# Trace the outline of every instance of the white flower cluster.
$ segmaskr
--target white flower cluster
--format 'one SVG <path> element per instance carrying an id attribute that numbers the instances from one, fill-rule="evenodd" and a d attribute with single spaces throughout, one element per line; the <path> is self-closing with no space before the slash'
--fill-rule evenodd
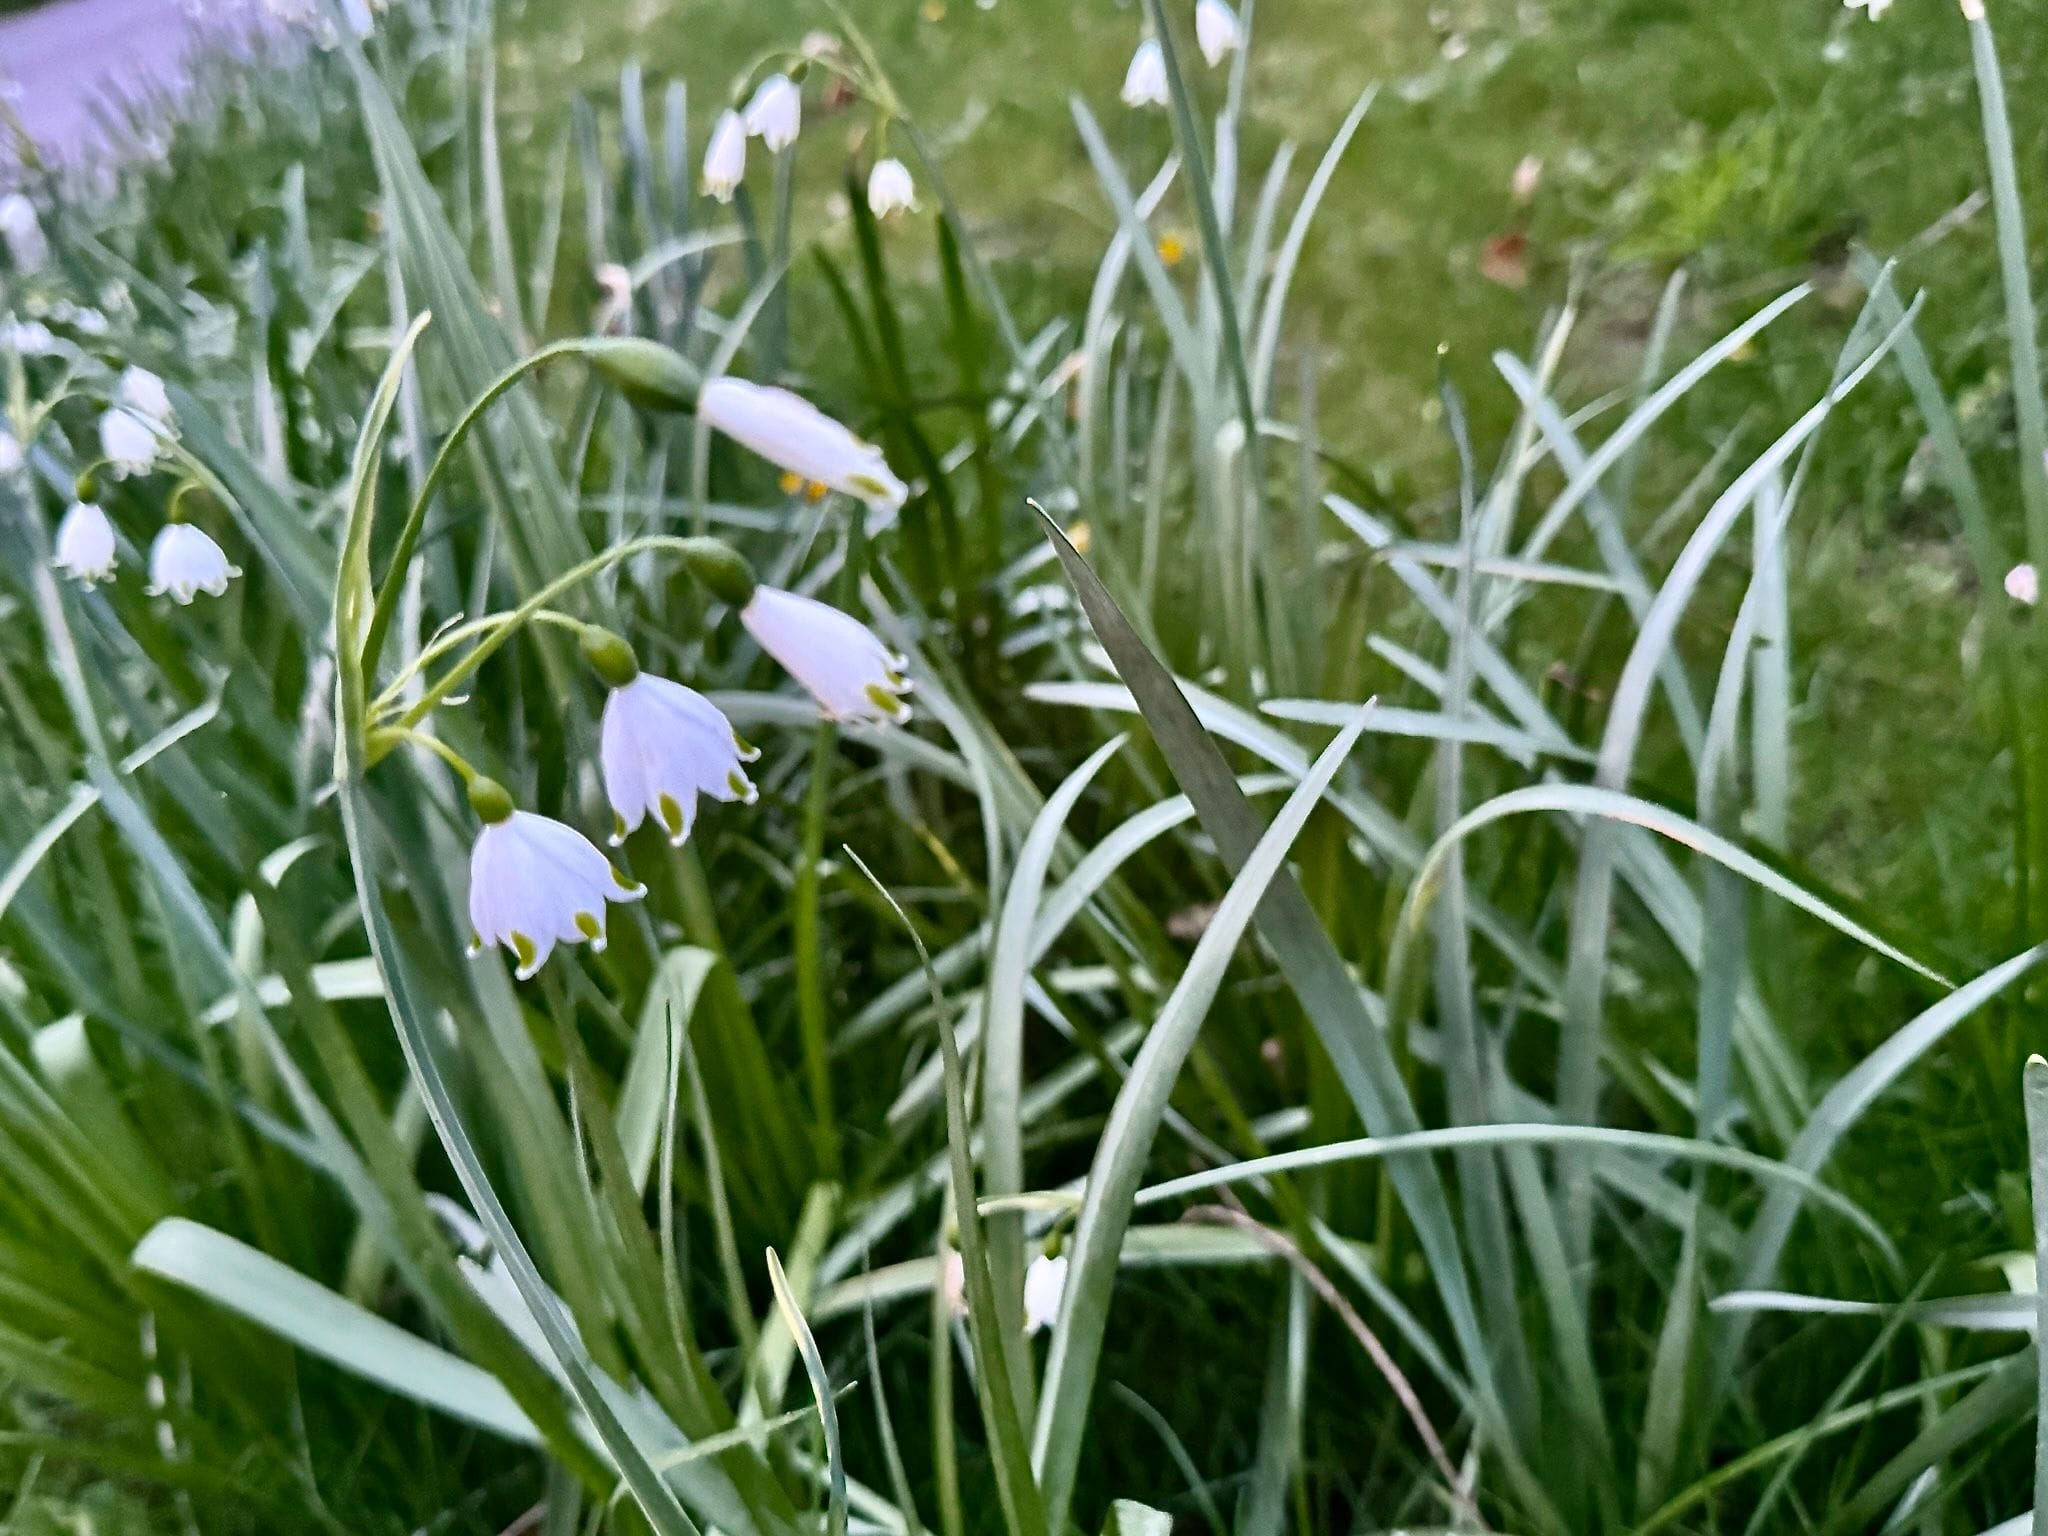
<path id="1" fill-rule="evenodd" d="M 122 371 L 99 422 L 100 467 L 115 477 L 145 473 L 154 468 L 164 444 L 175 439 L 176 429 L 167 390 L 161 377 L 136 365 Z M 148 595 L 168 595 L 180 604 L 189 604 L 201 592 L 218 597 L 240 573 L 210 534 L 179 518 L 174 494 L 172 517 L 156 534 L 150 548 Z M 116 533 L 96 494 L 86 486 L 95 476 L 89 472 L 56 528 L 51 566 L 88 588 L 113 579 L 118 565 Z M 0 463 L 0 472 L 20 466 L 20 449 L 9 437 L 15 463 Z M 6 339 L 20 347 L 22 327 L 11 325 Z M 37 321 L 41 338 L 50 335 Z"/>
<path id="2" fill-rule="evenodd" d="M 793 147 L 799 136 L 802 118 L 802 87 L 788 74 L 777 72 L 763 79 L 743 105 L 724 109 L 713 124 L 701 168 L 704 191 L 719 202 L 731 202 L 745 180 L 749 139 L 758 138 L 772 155 Z M 918 207 L 910 170 L 899 159 L 886 157 L 876 160 L 868 179 L 867 196 L 871 212 L 877 219 Z"/>
<path id="3" fill-rule="evenodd" d="M 1140 43 L 1129 64 L 1121 93 L 1124 104 L 1133 107 L 1168 105 L 1170 98 L 1164 53 L 1157 39 L 1147 38 Z M 1198 46 L 1207 64 L 1213 68 L 1242 46 L 1242 33 L 1237 16 L 1225 0 L 1198 0 L 1194 17 Z"/>
<path id="4" fill-rule="evenodd" d="M 610 688 L 600 722 L 599 767 L 612 811 L 614 847 L 650 819 L 679 847 L 694 827 L 700 798 L 752 804 L 757 793 L 744 768 L 758 756 L 710 699 L 680 683 L 642 672 L 625 641 L 595 627 L 586 634 L 584 651 Z M 493 782 L 472 781 L 470 800 L 485 824 L 472 850 L 469 905 L 473 955 L 494 944 L 512 952 L 520 980 L 532 977 L 557 945 L 588 941 L 596 952 L 605 948 L 605 903 L 637 899 L 645 889 L 618 871 L 588 838 L 563 822 L 513 808 L 509 795 Z M 741 622 L 758 643 L 812 694 L 826 720 L 900 724 L 910 716 L 903 658 L 889 651 L 866 626 L 837 609 L 800 594 L 756 585 L 740 610 Z"/>

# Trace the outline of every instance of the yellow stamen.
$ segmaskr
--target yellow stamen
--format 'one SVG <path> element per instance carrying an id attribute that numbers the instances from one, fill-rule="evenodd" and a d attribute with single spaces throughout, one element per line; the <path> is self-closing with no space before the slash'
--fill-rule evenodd
<path id="1" fill-rule="evenodd" d="M 1160 237 L 1156 246 L 1157 253 L 1160 259 L 1166 266 L 1171 267 L 1178 265 L 1186 255 L 1186 244 L 1177 234 L 1169 233 Z"/>

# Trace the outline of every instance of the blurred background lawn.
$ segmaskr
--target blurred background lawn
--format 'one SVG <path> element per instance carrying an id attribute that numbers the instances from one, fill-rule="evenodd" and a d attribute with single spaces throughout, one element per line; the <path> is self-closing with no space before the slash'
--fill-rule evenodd
<path id="1" fill-rule="evenodd" d="M 1632 379 L 1666 279 L 1682 265 L 1687 286 L 1673 353 L 1686 356 L 1797 281 L 1817 285 L 1811 299 L 1686 398 L 1675 436 L 1693 449 L 1645 465 L 1646 481 L 1671 495 L 1733 434 L 1754 448 L 1823 390 L 1862 292 L 1846 271 L 1856 245 L 1900 259 L 1900 288 L 1928 291 L 1922 327 L 1975 449 L 2010 440 L 1993 241 L 1967 39 L 1945 0 L 1901 0 L 1877 22 L 1832 0 L 1609 0 L 1407 4 L 1394 0 L 1261 0 L 1247 91 L 1246 163 L 1259 168 L 1290 139 L 1298 185 L 1365 84 L 1381 88 L 1328 193 L 1295 287 L 1290 345 L 1313 355 L 1325 442 L 1431 537 L 1449 537 L 1452 455 L 1435 390 L 1439 349 L 1484 442 L 1500 439 L 1515 409 L 1489 358 L 1499 346 L 1527 355 L 1545 314 L 1568 301 L 1582 307 L 1566 372 L 1574 398 L 1589 399 Z M 1823 879 L 1966 952 L 1998 933 L 2012 796 L 1995 737 L 1954 683 L 1975 588 L 1946 497 L 1930 484 L 1923 430 L 1902 382 L 1888 371 L 1837 413 L 1795 534 L 1794 650 L 1811 679 L 1798 711 L 1797 845 Z M 1115 97 L 1142 21 L 1132 2 L 898 0 L 848 5 L 939 153 L 950 184 L 1027 323 L 1082 308 L 1100 249 L 1115 227 L 1069 116 L 1076 93 L 1101 115 L 1134 172 L 1170 147 L 1163 114 L 1124 111 Z M 623 59 L 641 59 L 652 103 L 666 72 L 690 80 L 693 122 L 709 120 L 704 93 L 833 16 L 823 7 L 642 0 L 616 7 L 527 0 L 508 10 L 501 89 L 521 151 L 538 159 L 565 132 L 565 88 L 612 98 Z M 2006 61 L 2020 164 L 2039 166 L 2048 147 L 2048 9 L 2012 0 Z M 836 187 L 835 144 L 856 145 L 868 118 L 812 118 L 805 170 L 814 218 Z M 830 371 L 838 322 L 816 284 L 792 284 L 814 307 L 796 347 L 808 366 Z M 1857 1050 L 1890 1008 L 1873 996 L 1814 1029 Z M 2007 454 L 1993 453 L 1987 495 L 2015 506 Z M 925 258 L 936 317 L 936 263 L 907 245 L 890 253 L 901 272 Z M 1696 655 L 1718 655 L 1726 630 L 1700 626 Z M 851 244 L 843 203 L 821 242 Z M 1541 168 L 1525 201 L 1513 185 L 1525 160 Z"/>

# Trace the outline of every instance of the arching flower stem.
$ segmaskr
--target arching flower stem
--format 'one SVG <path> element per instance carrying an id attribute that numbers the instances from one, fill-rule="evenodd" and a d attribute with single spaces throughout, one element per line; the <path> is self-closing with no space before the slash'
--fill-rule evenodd
<path id="1" fill-rule="evenodd" d="M 365 678 L 372 678 L 392 621 L 395 616 L 406 572 L 422 532 L 430 505 L 457 452 L 489 407 L 524 377 L 555 358 L 589 353 L 600 338 L 574 338 L 545 345 L 500 374 L 478 395 L 442 443 L 411 506 L 376 597 L 360 660 Z"/>
<path id="2" fill-rule="evenodd" d="M 611 547 L 559 576 L 510 613 L 473 623 L 493 625 L 487 635 L 420 695 L 398 720 L 400 728 L 414 727 L 450 695 L 490 656 L 568 591 L 611 566 L 640 553 L 659 549 L 681 556 L 692 575 L 712 593 L 735 607 L 743 606 L 754 585 L 751 573 L 737 552 L 718 539 L 674 535 L 646 535 Z M 365 767 L 372 767 L 390 750 L 369 750 Z"/>
<path id="3" fill-rule="evenodd" d="M 389 726 L 374 728 L 368 733 L 367 742 L 374 756 L 382 756 L 397 745 L 407 742 L 422 746 L 446 762 L 461 777 L 466 787 L 475 783 L 479 777 L 478 771 L 455 749 L 445 741 L 428 733 L 407 727 Z"/>

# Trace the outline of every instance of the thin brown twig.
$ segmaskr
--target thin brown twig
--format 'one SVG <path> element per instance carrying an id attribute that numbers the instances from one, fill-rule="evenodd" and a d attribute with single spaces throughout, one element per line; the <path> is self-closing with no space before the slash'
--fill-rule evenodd
<path id="1" fill-rule="evenodd" d="M 1238 1207 L 1206 1205 L 1190 1208 L 1181 1219 L 1230 1226 L 1243 1231 L 1287 1261 L 1303 1277 L 1356 1338 L 1393 1391 L 1466 1518 L 1481 1532 L 1490 1530 L 1407 1377 L 1364 1319 L 1316 1263 L 1287 1235 L 1260 1222 Z"/>

